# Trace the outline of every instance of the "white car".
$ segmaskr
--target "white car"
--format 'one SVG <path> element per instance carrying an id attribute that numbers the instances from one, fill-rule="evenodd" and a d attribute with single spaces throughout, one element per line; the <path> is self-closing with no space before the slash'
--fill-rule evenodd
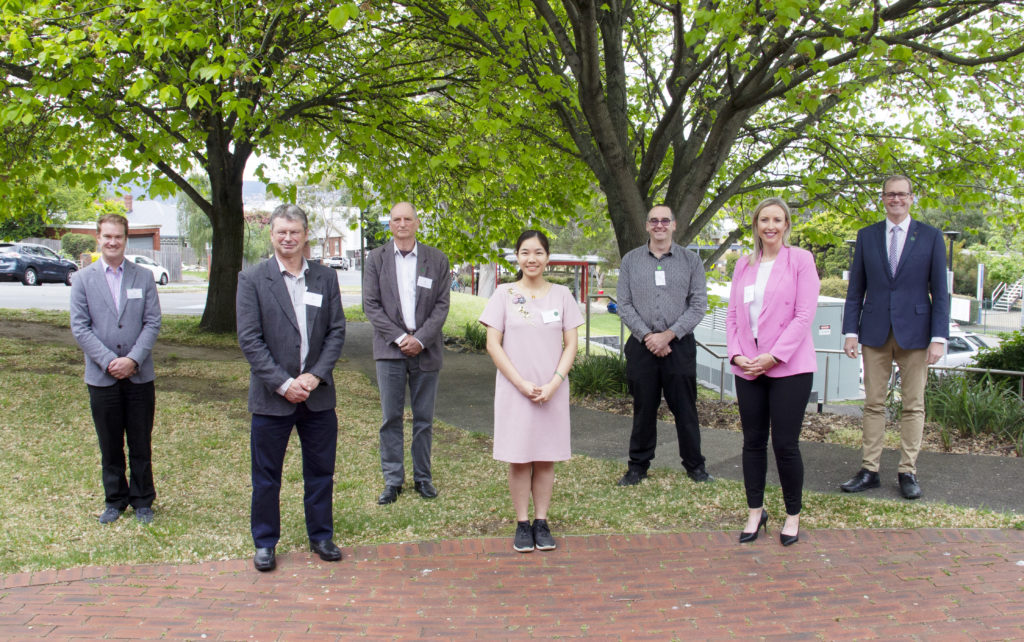
<path id="1" fill-rule="evenodd" d="M 940 366 L 963 367 L 968 367 L 973 365 L 979 353 L 982 349 L 998 347 L 999 340 L 991 337 L 983 336 L 970 332 L 965 332 L 958 329 L 951 329 L 946 348 L 946 354 L 935 364 Z"/>
<path id="2" fill-rule="evenodd" d="M 153 273 L 154 281 L 161 285 L 166 285 L 169 281 L 169 272 L 164 268 L 154 261 L 146 256 L 130 254 L 126 254 L 125 258 L 148 270 Z"/>
<path id="3" fill-rule="evenodd" d="M 347 262 L 345 258 L 338 256 L 328 257 L 323 260 L 323 264 L 328 267 L 336 269 L 340 269 L 344 270 L 347 269 Z"/>

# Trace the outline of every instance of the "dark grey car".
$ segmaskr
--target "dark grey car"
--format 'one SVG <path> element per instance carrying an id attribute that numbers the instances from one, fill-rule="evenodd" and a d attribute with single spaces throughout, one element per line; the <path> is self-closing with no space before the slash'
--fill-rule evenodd
<path id="1" fill-rule="evenodd" d="M 60 256 L 45 246 L 36 244 L 19 242 L 15 243 L 3 242 L 0 246 L 0 279 L 21 281 L 25 285 L 40 285 L 45 282 L 62 282 L 70 286 L 73 275 L 78 269 L 77 264 Z"/>

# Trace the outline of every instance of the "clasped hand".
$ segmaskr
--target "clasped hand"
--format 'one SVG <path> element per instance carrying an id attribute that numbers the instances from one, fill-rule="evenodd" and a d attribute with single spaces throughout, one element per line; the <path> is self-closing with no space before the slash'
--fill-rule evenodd
<path id="1" fill-rule="evenodd" d="M 748 358 L 742 355 L 738 355 L 733 359 L 733 363 L 744 371 L 745 374 L 755 377 L 762 375 L 774 366 L 777 362 L 769 353 L 763 353 L 752 359 Z"/>
<path id="2" fill-rule="evenodd" d="M 648 350 L 657 357 L 662 357 L 666 356 L 672 352 L 670 345 L 671 341 L 675 338 L 675 334 L 671 330 L 667 330 L 662 332 L 651 332 L 644 336 L 643 341 Z"/>
<path id="3" fill-rule="evenodd" d="M 118 357 L 111 361 L 107 369 L 110 375 L 119 380 L 128 378 L 137 372 L 138 364 L 132 359 L 128 357 Z"/>
<path id="4" fill-rule="evenodd" d="M 532 382 L 524 380 L 517 387 L 520 392 L 534 402 L 540 404 L 550 400 L 557 388 L 557 384 L 550 382 L 542 386 L 538 386 Z"/>
<path id="5" fill-rule="evenodd" d="M 292 403 L 299 403 L 308 399 L 310 392 L 316 388 L 319 384 L 319 379 L 314 375 L 310 373 L 304 373 L 293 379 L 285 394 L 285 398 Z"/>

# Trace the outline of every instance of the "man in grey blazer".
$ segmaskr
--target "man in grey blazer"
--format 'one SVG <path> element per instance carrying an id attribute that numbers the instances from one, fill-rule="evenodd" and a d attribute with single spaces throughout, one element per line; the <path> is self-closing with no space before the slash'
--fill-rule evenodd
<path id="1" fill-rule="evenodd" d="M 252 413 L 250 442 L 252 479 L 251 530 L 255 546 L 254 566 L 261 572 L 276 568 L 276 545 L 280 538 L 280 488 L 286 447 L 293 427 L 297 430 L 302 448 L 305 520 L 311 550 L 327 561 L 339 561 L 343 554 L 333 542 L 332 498 L 337 438 L 336 394 L 332 372 L 344 344 L 345 323 L 337 277 L 332 269 L 305 261 L 304 254 L 308 233 L 307 215 L 300 207 L 288 204 L 277 207 L 269 218 L 274 256 L 239 274 L 236 304 L 238 342 L 251 367 L 248 409 Z"/>
<path id="2" fill-rule="evenodd" d="M 370 252 L 366 260 L 363 281 L 363 309 L 374 330 L 373 348 L 382 408 L 382 425 L 380 431 L 380 449 L 385 488 L 377 502 L 383 505 L 396 501 L 404 483 L 404 454 L 403 416 L 405 404 L 405 388 L 408 383 L 413 414 L 412 455 L 415 490 L 424 498 L 436 498 L 437 491 L 432 482 L 431 465 L 432 423 L 439 372 L 442 364 L 443 345 L 441 332 L 448 313 L 451 275 L 447 257 L 437 249 L 417 242 L 418 219 L 414 207 L 409 202 L 400 202 L 391 209 L 389 225 L 394 239 Z"/>
<path id="3" fill-rule="evenodd" d="M 98 520 L 105 524 L 115 522 L 128 506 L 133 506 L 137 521 L 149 524 L 153 518 L 152 504 L 156 496 L 151 461 L 151 440 L 155 409 L 154 366 L 151 354 L 161 327 L 161 311 L 152 273 L 123 258 L 129 228 L 127 219 L 117 213 L 101 216 L 97 224 L 101 258 L 78 273 L 72 283 L 70 299 L 70 318 L 72 335 L 85 354 L 85 379 L 89 392 L 91 409 L 101 452 L 102 477 L 106 506 Z M 127 439 L 130 476 L 127 480 L 124 444 Z"/>

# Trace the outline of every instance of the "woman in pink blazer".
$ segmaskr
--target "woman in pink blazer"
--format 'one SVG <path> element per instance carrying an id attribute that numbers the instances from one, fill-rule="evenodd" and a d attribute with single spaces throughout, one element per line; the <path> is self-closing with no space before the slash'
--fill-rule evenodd
<path id="1" fill-rule="evenodd" d="M 742 462 L 749 514 L 746 526 L 739 538 L 740 543 L 755 541 L 762 526 L 767 531 L 768 516 L 763 506 L 767 464 L 767 445 L 770 434 L 777 463 L 787 516 L 780 534 L 780 542 L 786 547 L 798 541 L 800 512 L 802 507 L 803 466 L 799 446 L 799 435 L 816 368 L 816 357 L 810 329 L 816 310 L 820 284 L 812 254 L 806 250 L 788 246 L 791 223 L 790 211 L 784 201 L 778 198 L 768 198 L 758 204 L 753 213 L 751 224 L 754 240 L 754 253 L 737 261 L 732 281 L 727 317 L 727 341 L 729 358 L 735 376 L 736 391 L 744 438 Z"/>

